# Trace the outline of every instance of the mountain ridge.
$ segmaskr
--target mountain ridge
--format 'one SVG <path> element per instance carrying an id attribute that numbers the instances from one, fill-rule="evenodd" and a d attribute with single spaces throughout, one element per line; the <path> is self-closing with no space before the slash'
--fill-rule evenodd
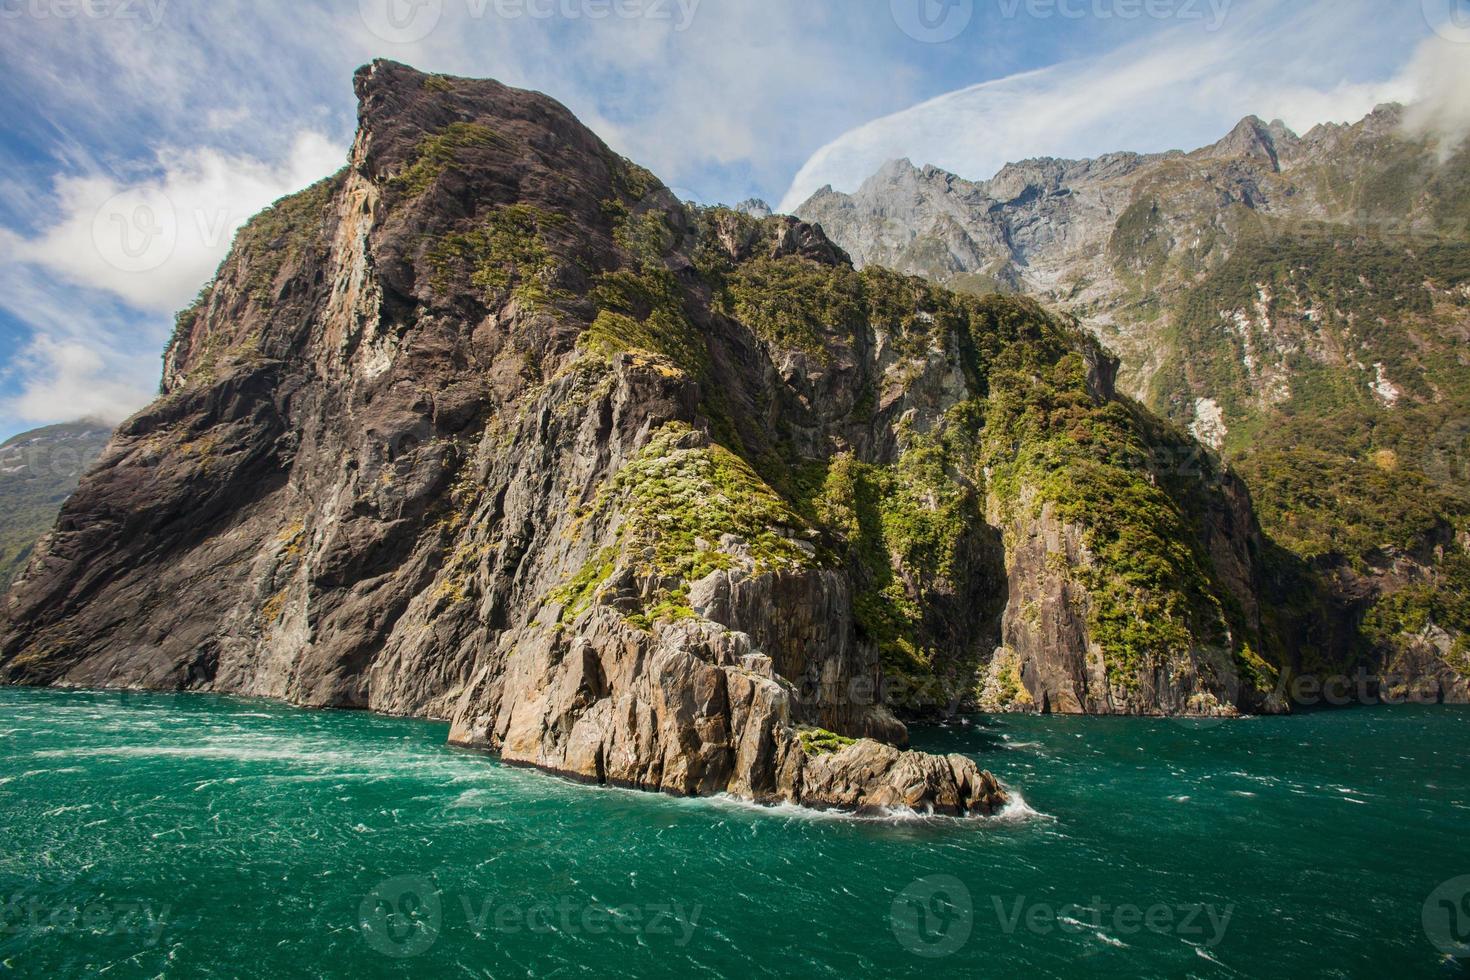
<path id="1" fill-rule="evenodd" d="M 1423 663 L 1440 659 L 1443 687 L 1463 698 L 1470 661 L 1463 638 L 1470 625 L 1461 597 L 1470 586 L 1460 566 L 1466 522 L 1464 418 L 1470 417 L 1464 338 L 1470 210 L 1463 191 L 1470 155 L 1404 129 L 1404 107 L 1386 103 L 1355 124 L 1320 124 L 1303 136 L 1250 115 L 1215 144 L 1188 153 L 1114 154 L 1083 161 L 1035 160 L 1006 165 L 991 181 L 971 182 L 936 169 L 889 163 L 852 195 L 821 192 L 796 211 L 828 232 L 861 263 L 876 262 L 962 289 L 1019 291 L 1076 316 L 1122 358 L 1122 388 L 1203 439 L 1244 472 L 1271 534 L 1303 567 L 1281 575 L 1299 582 L 1325 576 L 1329 595 L 1303 600 L 1316 586 L 1299 585 L 1286 591 L 1341 625 L 1308 632 L 1368 633 L 1346 642 L 1370 663 Z M 1332 506 L 1293 474 L 1310 472 L 1341 496 Z M 1384 480 L 1398 484 L 1403 501 L 1392 503 Z M 1403 608 L 1405 587 L 1418 597 Z M 1307 659 L 1342 659 L 1319 651 Z"/>
<path id="2" fill-rule="evenodd" d="M 18 434 L 0 443 L 0 587 L 6 587 L 22 571 L 36 543 L 53 525 L 64 500 L 73 491 L 85 471 L 99 456 L 111 431 L 111 426 L 101 421 L 84 419 L 73 422 L 49 425 Z"/>

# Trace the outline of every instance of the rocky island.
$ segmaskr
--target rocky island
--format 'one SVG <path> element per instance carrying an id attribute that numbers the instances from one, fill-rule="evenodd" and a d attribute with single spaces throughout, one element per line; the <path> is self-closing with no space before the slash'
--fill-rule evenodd
<path id="1" fill-rule="evenodd" d="M 872 265 L 859 270 L 818 226 L 785 216 L 682 204 L 648 171 L 618 156 L 552 98 L 492 82 L 427 74 L 381 60 L 358 71 L 359 129 L 346 169 L 254 217 L 196 303 L 179 315 L 157 402 L 123 424 L 9 593 L 0 627 L 0 679 L 13 684 L 222 692 L 449 720 L 453 743 L 497 752 L 504 760 L 607 785 L 854 810 L 895 807 L 950 814 L 993 814 L 1008 794 L 970 759 L 908 751 L 906 722 L 978 705 L 993 710 L 1172 715 L 1277 711 L 1293 653 L 1263 627 L 1262 537 L 1245 484 L 1190 434 L 1117 390 L 1118 362 L 1077 320 L 1015 295 L 967 295 Z"/>

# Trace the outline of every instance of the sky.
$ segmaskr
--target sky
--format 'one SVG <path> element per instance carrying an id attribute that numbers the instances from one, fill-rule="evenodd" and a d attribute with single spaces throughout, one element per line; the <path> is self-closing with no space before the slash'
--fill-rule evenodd
<path id="1" fill-rule="evenodd" d="M 762 197 L 789 211 L 824 184 L 851 191 L 888 159 L 903 157 L 983 180 L 1007 161 L 1042 155 L 1079 157 L 1117 150 L 1187 149 L 1213 142 L 1251 113 L 1304 130 L 1321 121 L 1354 121 L 1382 100 L 1417 101 L 1422 125 L 1465 133 L 1470 60 L 1470 0 L 0 0 L 0 439 L 38 425 L 92 415 L 116 422 L 152 399 L 173 317 L 212 275 L 240 225 L 263 206 L 341 168 L 356 122 L 350 74 L 374 57 L 541 90 L 565 103 L 617 150 L 651 168 L 682 197 L 710 204 Z"/>

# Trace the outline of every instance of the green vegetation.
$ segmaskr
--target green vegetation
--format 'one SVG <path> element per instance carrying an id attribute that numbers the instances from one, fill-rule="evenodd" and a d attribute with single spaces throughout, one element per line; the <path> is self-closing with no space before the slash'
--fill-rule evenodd
<path id="1" fill-rule="evenodd" d="M 1238 466 L 1255 493 L 1258 517 L 1279 543 L 1310 563 L 1326 558 L 1339 559 L 1363 572 L 1370 559 L 1392 549 L 1410 553 L 1421 549 L 1426 541 L 1447 529 L 1447 519 L 1457 508 L 1422 475 L 1411 470 L 1389 470 L 1339 454 L 1302 446 L 1291 448 L 1269 448 L 1243 455 Z"/>
<path id="2" fill-rule="evenodd" d="M 428 190 L 446 170 L 458 166 L 460 150 L 477 147 L 506 146 L 506 141 L 488 127 L 477 123 L 454 122 L 441 131 L 424 137 L 418 145 L 413 162 L 389 182 L 391 187 L 409 196 L 416 196 Z M 433 85 L 432 77 L 425 85 Z"/>
<path id="3" fill-rule="evenodd" d="M 824 340 L 830 330 L 846 339 L 864 325 L 867 309 L 862 297 L 860 275 L 850 269 L 833 267 L 793 257 L 781 259 L 756 259 L 744 264 L 729 278 L 727 313 L 750 327 L 759 337 L 781 347 L 799 350 L 824 358 L 826 351 Z"/>
<path id="4" fill-rule="evenodd" d="M 799 726 L 798 737 L 803 752 L 809 756 L 815 756 L 836 753 L 849 746 L 857 743 L 856 739 L 845 737 L 815 726 Z"/>
<path id="5" fill-rule="evenodd" d="M 480 290 L 487 304 L 497 305 L 512 297 L 530 308 L 549 307 L 562 296 L 553 286 L 557 270 L 556 260 L 545 244 L 545 234 L 565 222 L 561 216 L 525 205 L 511 205 L 493 210 L 481 226 L 468 231 L 451 233 L 436 241 L 425 254 L 432 270 L 432 286 L 442 294 L 451 294 L 468 284 Z"/>
<path id="6" fill-rule="evenodd" d="M 746 542 L 757 572 L 810 566 L 812 553 L 795 543 L 805 525 L 788 504 L 742 459 L 720 445 L 680 445 L 689 428 L 679 422 L 666 425 L 616 477 L 611 488 L 627 509 L 624 531 L 625 543 L 643 558 L 645 572 L 662 579 L 695 582 L 717 568 L 728 567 L 728 557 L 717 550 L 721 536 L 731 533 Z"/>
<path id="7" fill-rule="evenodd" d="M 981 652 L 976 646 L 957 652 L 929 624 L 935 604 L 966 588 L 971 555 L 984 528 L 982 496 L 968 475 L 957 471 L 969 468 L 962 449 L 974 432 L 956 424 L 950 439 L 906 433 L 909 446 L 894 466 L 867 465 L 847 453 L 834 457 L 810 506 L 854 576 L 858 591 L 853 600 L 859 627 L 878 646 L 887 674 L 917 689 L 925 677 L 937 677 L 962 690 L 973 680 Z"/>
<path id="8" fill-rule="evenodd" d="M 616 567 L 617 549 L 605 547 L 593 560 L 588 562 L 569 582 L 549 593 L 548 599 L 564 607 L 561 616 L 562 621 L 573 621 L 593 603 L 600 588 L 614 573 Z"/>
<path id="9" fill-rule="evenodd" d="M 1233 421 L 1248 421 L 1255 412 L 1259 394 L 1246 362 L 1253 359 L 1257 372 L 1278 366 L 1291 376 L 1296 403 L 1282 410 L 1314 419 L 1350 405 L 1366 409 L 1374 405 L 1368 385 L 1374 373 L 1346 366 L 1325 370 L 1305 347 L 1325 345 L 1354 354 L 1362 365 L 1379 364 L 1408 397 L 1432 397 L 1435 388 L 1448 384 L 1470 397 L 1470 388 L 1458 363 L 1436 371 L 1434 331 L 1428 322 L 1435 309 L 1430 285 L 1446 291 L 1470 282 L 1470 244 L 1436 243 L 1417 249 L 1382 241 L 1325 235 L 1317 237 L 1266 237 L 1249 240 L 1181 300 L 1167 348 L 1173 353 L 1155 381 L 1153 403 L 1176 417 L 1188 411 L 1194 391 L 1216 399 Z M 1259 334 L 1258 305 L 1274 318 L 1288 319 L 1297 311 L 1313 311 L 1311 318 L 1292 325 L 1284 355 L 1270 337 Z M 1236 312 L 1248 314 L 1251 332 L 1243 336 Z"/>
<path id="10" fill-rule="evenodd" d="M 1169 259 L 1170 245 L 1161 215 L 1159 201 L 1152 197 L 1140 197 L 1132 202 L 1115 225 L 1108 246 L 1110 256 L 1117 262 L 1131 269 L 1144 269 L 1165 264 Z"/>
<path id="11" fill-rule="evenodd" d="M 1452 643 L 1447 662 L 1465 676 L 1470 677 L 1470 557 L 1463 552 L 1452 552 L 1437 568 L 1433 579 L 1426 583 L 1411 585 L 1378 600 L 1368 611 L 1363 622 L 1363 634 L 1368 641 L 1380 650 L 1400 650 L 1408 639 L 1420 635 L 1431 625 L 1445 631 L 1451 638 Z"/>
<path id="12" fill-rule="evenodd" d="M 1080 527 L 1090 560 L 1070 572 L 1088 589 L 1090 638 L 1101 646 L 1111 681 L 1127 689 L 1136 685 L 1140 675 L 1189 658 L 1196 648 L 1228 644 L 1225 590 L 1212 581 L 1212 567 L 1197 533 L 1204 516 L 1193 511 L 1199 502 L 1167 492 L 1168 481 L 1154 472 L 1160 461 L 1174 456 L 1169 445 L 1150 445 L 1140 410 L 1122 401 L 1099 402 L 1088 389 L 1086 364 L 1079 353 L 1052 350 L 1055 359 L 1046 364 L 1037 345 L 1019 345 L 1002 353 L 991 376 L 992 394 L 986 409 L 985 441 L 994 491 L 1008 517 L 1036 517 L 1050 504 L 1061 523 Z M 1188 445 L 1184 437 L 1175 435 L 1175 447 Z"/>
<path id="13" fill-rule="evenodd" d="M 697 378 L 703 377 L 708 365 L 708 351 L 702 338 L 684 310 L 682 296 L 672 276 L 663 270 L 643 271 L 622 269 L 602 274 L 597 279 L 591 294 L 601 312 L 580 340 L 584 348 L 606 356 L 626 351 L 641 351 L 666 358 L 678 368 Z"/>
<path id="14" fill-rule="evenodd" d="M 716 271 L 721 311 L 747 325 L 756 335 L 779 348 L 801 350 L 825 362 L 830 340 L 850 341 L 871 326 L 892 336 L 902 356 L 923 356 L 950 335 L 967 316 L 971 300 L 937 288 L 918 277 L 909 277 L 875 266 L 858 272 L 845 265 L 833 266 L 794 256 L 752 259 L 727 272 Z"/>
<path id="15" fill-rule="evenodd" d="M 815 547 L 799 542 L 813 534 L 788 503 L 769 487 L 743 459 L 722 446 L 710 444 L 683 423 L 670 423 L 659 430 L 641 452 L 624 466 L 581 518 L 590 520 L 616 510 L 622 514 L 617 549 L 605 549 L 552 595 L 567 607 L 564 616 L 573 617 L 585 609 L 621 559 L 640 576 L 658 584 L 634 621 L 641 625 L 692 614 L 687 604 L 689 586 L 714 571 L 732 567 L 733 555 L 720 543 L 727 534 L 739 538 L 755 574 L 813 566 Z"/>
<path id="16" fill-rule="evenodd" d="M 1267 596 L 1268 616 L 1293 622 L 1273 630 L 1297 647 L 1297 658 L 1320 662 L 1330 645 L 1356 647 L 1355 657 L 1373 664 L 1423 630 L 1424 623 L 1457 624 L 1452 597 L 1461 548 L 1451 539 L 1470 526 L 1470 487 L 1459 470 L 1470 403 L 1470 376 L 1464 370 L 1461 333 L 1467 305 L 1460 288 L 1470 282 L 1470 244 L 1428 238 L 1401 240 L 1324 225 L 1313 234 L 1286 235 L 1265 226 L 1180 299 L 1169 346 L 1174 352 L 1155 381 L 1153 403 L 1181 419 L 1191 416 L 1195 396 L 1213 397 L 1223 408 L 1229 431 L 1224 451 L 1251 488 L 1261 526 L 1271 540 L 1262 562 L 1274 592 Z M 1426 567 L 1427 581 L 1370 601 L 1357 634 L 1334 638 L 1326 623 L 1354 619 L 1354 599 L 1332 593 L 1331 581 L 1343 569 L 1366 576 L 1390 566 L 1397 556 L 1411 556 Z M 1391 405 L 1373 388 L 1381 375 L 1396 389 Z M 1272 372 L 1288 384 L 1268 398 L 1262 396 Z M 1342 192 L 1373 196 L 1371 181 Z"/>
<path id="17" fill-rule="evenodd" d="M 268 303 L 274 299 L 274 284 L 282 269 L 299 264 L 305 257 L 309 248 L 320 243 L 325 230 L 330 207 L 336 194 L 345 181 L 347 172 L 347 168 L 293 195 L 282 198 L 252 218 L 236 235 L 234 253 L 248 271 L 247 290 L 258 303 Z"/>

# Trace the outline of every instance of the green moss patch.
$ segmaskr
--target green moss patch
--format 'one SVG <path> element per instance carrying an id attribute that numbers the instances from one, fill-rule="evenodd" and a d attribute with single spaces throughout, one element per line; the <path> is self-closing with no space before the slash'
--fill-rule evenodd
<path id="1" fill-rule="evenodd" d="M 437 292 L 448 295 L 469 285 L 479 290 L 487 303 L 497 305 L 512 297 L 530 307 L 548 307 L 560 297 L 553 285 L 558 263 L 544 241 L 548 231 L 565 223 L 562 217 L 528 205 L 511 205 L 494 210 L 478 228 L 446 235 L 431 246 L 425 255 L 432 271 L 432 284 Z"/>
<path id="2" fill-rule="evenodd" d="M 390 181 L 390 186 L 405 195 L 416 196 L 428 190 L 446 170 L 458 165 L 460 150 L 473 147 L 506 146 L 506 141 L 491 129 L 481 124 L 466 122 L 454 122 L 441 131 L 424 137 L 418 145 L 413 162 Z M 433 84 L 432 77 L 425 84 Z"/>
<path id="3" fill-rule="evenodd" d="M 798 728 L 798 738 L 803 751 L 808 757 L 836 753 L 849 746 L 856 744 L 857 739 L 842 736 L 821 728 L 812 726 L 803 726 Z"/>

